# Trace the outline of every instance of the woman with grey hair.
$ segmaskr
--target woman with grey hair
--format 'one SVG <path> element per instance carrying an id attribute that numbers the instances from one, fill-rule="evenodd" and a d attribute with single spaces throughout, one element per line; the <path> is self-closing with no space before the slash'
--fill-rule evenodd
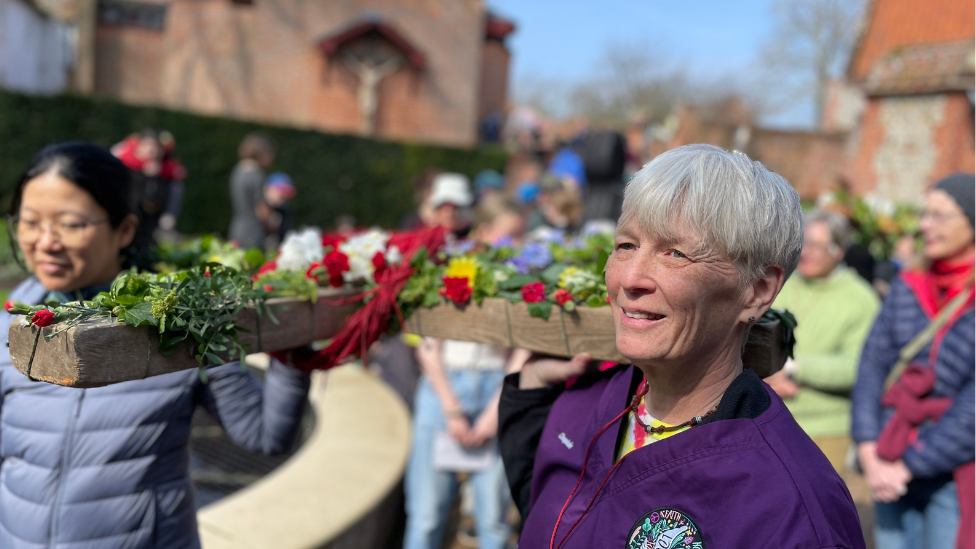
<path id="1" fill-rule="evenodd" d="M 628 185 L 613 250 L 605 270 L 616 331 L 617 349 L 634 364 L 585 375 L 588 356 L 582 354 L 567 361 L 535 357 L 506 379 L 500 405 L 501 445 L 511 489 L 524 518 L 522 547 L 685 547 L 864 547 L 854 502 L 829 462 L 797 425 L 780 398 L 751 371 L 743 369 L 741 350 L 750 327 L 768 309 L 798 262 L 803 237 L 799 196 L 783 178 L 743 155 L 706 145 L 690 145 L 662 154 L 635 175 Z"/>
<path id="2" fill-rule="evenodd" d="M 849 432 L 851 408 L 850 391 L 855 381 L 862 348 L 880 307 L 880 301 L 875 290 L 850 267 L 843 263 L 846 249 L 850 241 L 850 224 L 846 218 L 834 212 L 816 210 L 805 217 L 803 248 L 796 275 L 788 280 L 774 303 L 774 308 L 790 310 L 798 319 L 794 359 L 787 362 L 783 370 L 765 380 L 784 401 L 805 432 L 810 435 L 838 471 L 842 473 L 850 442 Z"/>

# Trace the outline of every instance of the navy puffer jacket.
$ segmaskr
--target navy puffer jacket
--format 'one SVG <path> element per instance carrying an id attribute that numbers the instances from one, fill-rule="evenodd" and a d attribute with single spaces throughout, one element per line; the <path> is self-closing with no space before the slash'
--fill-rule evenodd
<path id="1" fill-rule="evenodd" d="M 231 438 L 246 449 L 277 454 L 288 450 L 297 434 L 309 386 L 308 375 L 273 361 L 263 386 L 236 362 L 208 369 L 209 383 L 202 384 L 195 369 L 95 389 L 75 389 L 31 381 L 11 365 L 7 343 L 8 328 L 13 316 L 0 311 L 0 501 L 0 548 L 13 549 L 199 548 L 193 487 L 189 473 L 189 444 L 192 414 L 199 403 L 215 416 Z M 20 285 L 10 299 L 38 304 L 48 292 L 33 277 Z"/>

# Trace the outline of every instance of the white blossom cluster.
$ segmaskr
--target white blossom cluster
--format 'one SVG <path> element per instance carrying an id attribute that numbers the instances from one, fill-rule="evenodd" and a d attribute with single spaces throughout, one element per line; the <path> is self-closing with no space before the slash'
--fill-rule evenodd
<path id="1" fill-rule="evenodd" d="M 339 245 L 339 251 L 347 255 L 349 259 L 349 270 L 343 274 L 344 280 L 350 282 L 361 280 L 372 280 L 375 268 L 373 264 L 373 259 L 377 253 L 382 253 L 388 264 L 398 264 L 402 259 L 401 251 L 394 246 L 386 249 L 390 234 L 378 228 L 374 227 L 363 233 L 351 237 Z"/>
<path id="2" fill-rule="evenodd" d="M 306 271 L 311 264 L 322 260 L 324 253 L 322 242 L 322 236 L 320 230 L 316 228 L 304 228 L 298 231 L 290 231 L 280 247 L 276 263 L 277 269 L 285 271 Z"/>

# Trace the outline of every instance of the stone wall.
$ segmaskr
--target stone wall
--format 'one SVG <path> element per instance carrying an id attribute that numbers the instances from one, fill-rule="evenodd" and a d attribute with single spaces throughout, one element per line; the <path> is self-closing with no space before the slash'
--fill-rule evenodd
<path id="1" fill-rule="evenodd" d="M 853 191 L 859 194 L 877 194 L 896 202 L 922 204 L 926 187 L 940 178 L 953 172 L 974 172 L 974 131 L 971 106 L 964 92 L 953 93 L 879 97 L 871 98 L 862 116 L 861 126 L 851 141 L 852 157 L 846 175 Z"/>

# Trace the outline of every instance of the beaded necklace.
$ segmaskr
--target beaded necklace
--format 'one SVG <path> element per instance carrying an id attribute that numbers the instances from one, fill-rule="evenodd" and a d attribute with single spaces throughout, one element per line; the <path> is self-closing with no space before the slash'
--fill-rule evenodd
<path id="1" fill-rule="evenodd" d="M 704 420 L 717 411 L 717 406 L 708 412 L 703 416 L 697 416 L 687 421 L 677 425 L 663 425 L 655 427 L 646 424 L 640 417 L 638 410 L 639 404 L 648 391 L 646 379 L 641 382 L 636 394 L 632 397 L 628 410 L 632 413 L 636 423 L 648 434 L 659 434 L 676 431 L 681 429 L 694 427 L 700 425 Z"/>

